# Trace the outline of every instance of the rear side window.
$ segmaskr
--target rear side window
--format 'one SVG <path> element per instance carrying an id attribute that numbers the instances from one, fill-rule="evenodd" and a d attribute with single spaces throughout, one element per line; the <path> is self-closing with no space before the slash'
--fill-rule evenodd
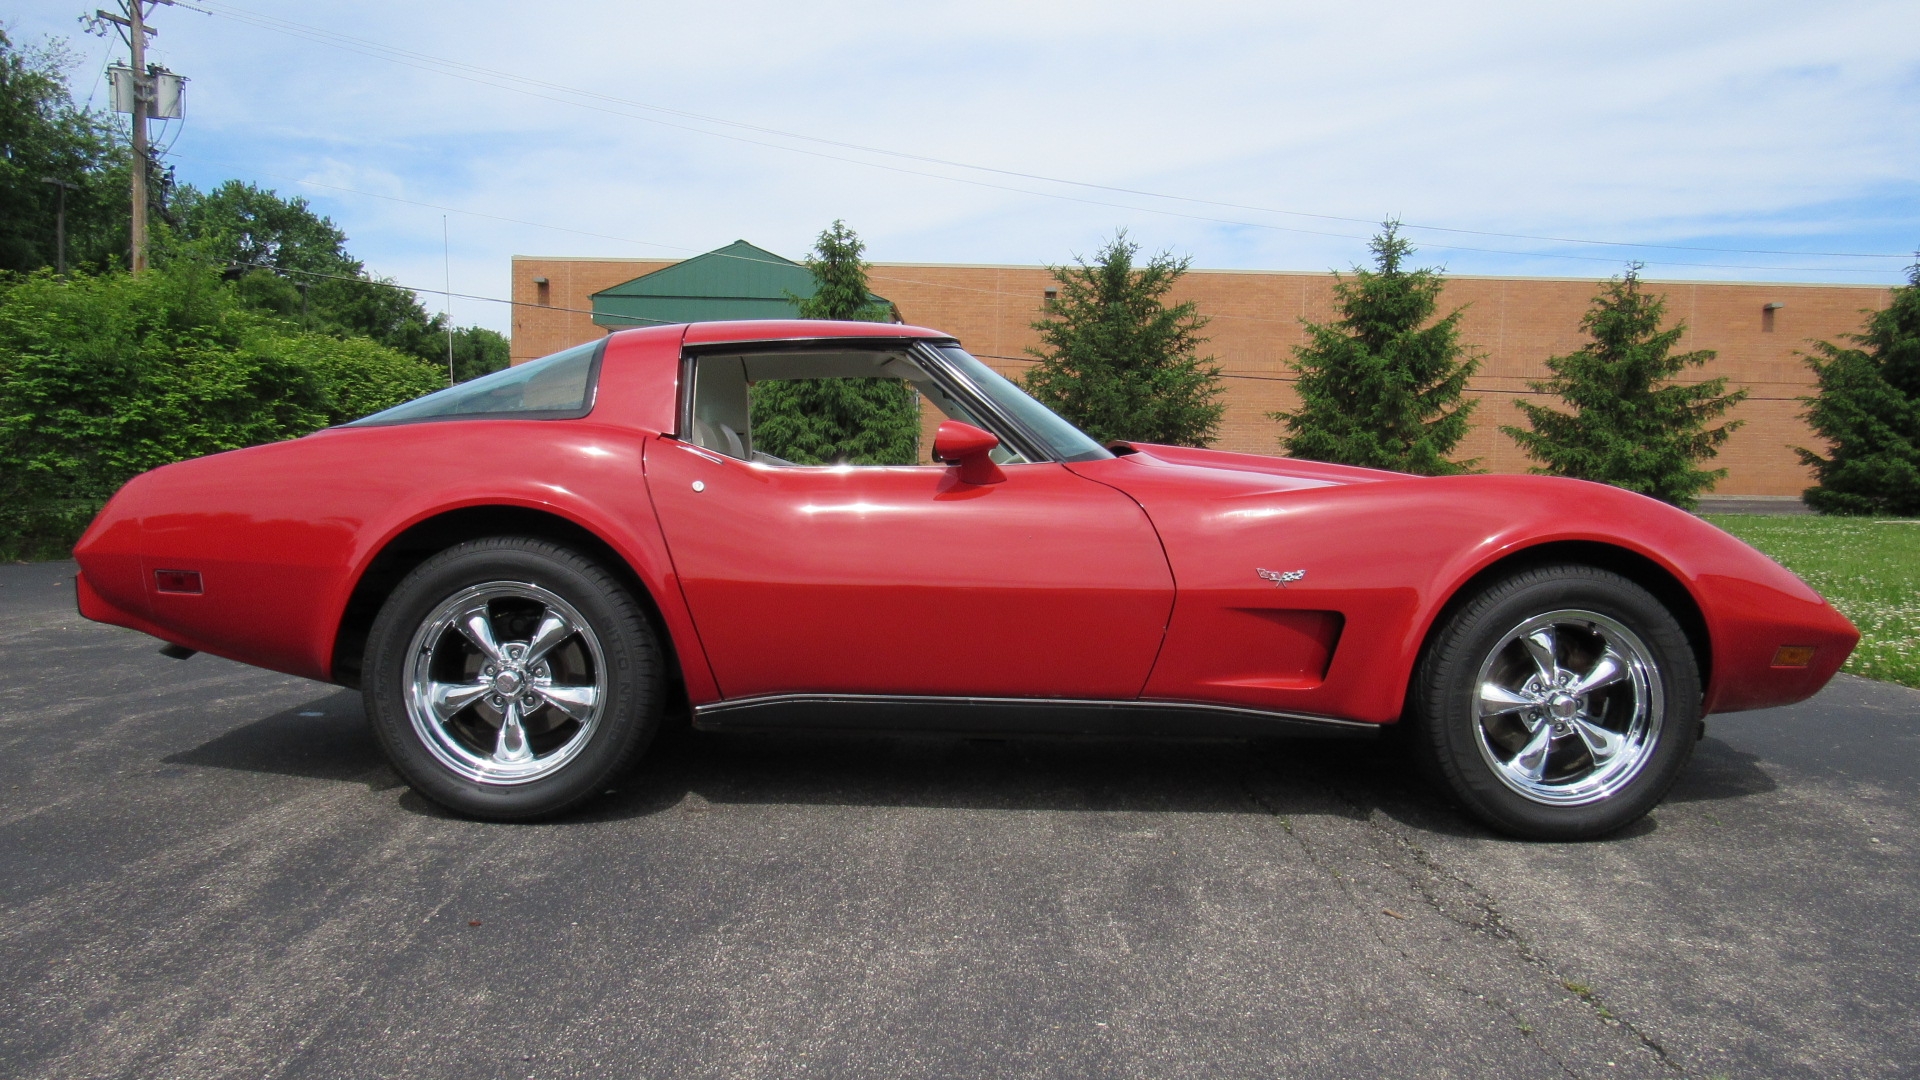
<path id="1" fill-rule="evenodd" d="M 434 420 L 470 418 L 567 419 L 585 416 L 591 409 L 600 360 L 605 348 L 604 338 L 478 378 L 365 417 L 346 426 L 372 426 Z"/>

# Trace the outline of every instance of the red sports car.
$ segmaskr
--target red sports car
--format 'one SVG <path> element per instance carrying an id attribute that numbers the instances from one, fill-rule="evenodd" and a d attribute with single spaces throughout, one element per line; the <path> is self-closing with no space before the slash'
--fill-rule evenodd
<path id="1" fill-rule="evenodd" d="M 936 331 L 890 324 L 768 321 L 632 329 L 299 439 L 169 465 L 131 480 L 76 546 L 80 612 L 162 638 L 173 656 L 199 651 L 363 690 L 370 720 L 394 766 L 420 793 L 460 813 L 504 820 L 554 814 L 593 796 L 645 750 L 670 699 L 683 697 L 701 729 L 833 728 L 1259 736 L 1314 727 L 1367 731 L 1398 723 L 1433 774 L 1485 823 L 1518 836 L 1571 839 L 1619 829 L 1656 805 L 1685 765 L 1706 714 L 1792 703 L 1820 690 L 1856 644 L 1857 631 L 1796 576 L 1709 524 L 1645 497 L 1597 484 L 1530 476 L 1419 477 L 1317 463 L 1161 445 L 1096 443 Z M 756 447 L 753 403 L 759 383 L 825 379 L 901 380 L 943 421 L 923 463 L 797 465 Z"/>

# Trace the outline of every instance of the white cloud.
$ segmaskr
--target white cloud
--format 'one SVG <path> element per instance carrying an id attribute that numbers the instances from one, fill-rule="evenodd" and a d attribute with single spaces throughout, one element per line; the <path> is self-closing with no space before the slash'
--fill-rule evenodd
<path id="1" fill-rule="evenodd" d="M 219 0 L 208 7 L 252 12 L 593 93 L 913 154 L 1255 206 L 1513 233 L 1804 251 L 1907 251 L 1919 240 L 1920 8 L 1910 3 L 1316 4 L 959 3 L 925 4 L 547 5 Z M 846 218 L 880 260 L 1046 262 L 1088 251 L 1120 224 L 1149 246 L 1190 253 L 1198 266 L 1316 269 L 1362 259 L 1367 225 L 1149 199 L 953 169 L 658 116 L 734 138 L 667 127 L 617 103 L 598 111 L 433 72 L 173 7 L 158 13 L 158 58 L 191 77 L 188 120 L 176 145 L 182 176 L 201 184 L 234 175 L 305 195 L 350 232 L 353 250 L 378 272 L 431 288 L 442 281 L 441 211 L 285 181 L 283 176 L 675 247 L 652 247 L 456 214 L 450 217 L 455 290 L 503 296 L 511 253 L 682 255 L 741 237 L 796 256 L 833 217 Z M 1417 233 L 1428 257 L 1459 272 L 1606 275 L 1634 254 L 1657 276 L 1895 281 L 1900 261 L 1872 262 L 1879 276 L 1849 273 L 1861 260 L 1595 248 L 1503 238 Z M 33 0 L 14 29 L 71 33 L 74 8 Z M 506 312 L 466 302 L 457 315 L 504 328 Z M 980 185 L 1047 191 L 1078 203 Z"/>

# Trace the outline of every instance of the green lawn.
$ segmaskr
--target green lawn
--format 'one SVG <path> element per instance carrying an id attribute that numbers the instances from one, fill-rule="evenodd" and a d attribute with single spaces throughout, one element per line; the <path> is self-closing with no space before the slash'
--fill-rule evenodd
<path id="1" fill-rule="evenodd" d="M 1776 559 L 1811 584 L 1859 628 L 1863 638 L 1843 669 L 1852 674 L 1920 687 L 1920 519 L 1884 519 L 1805 516 L 1707 515 L 1706 519 Z"/>

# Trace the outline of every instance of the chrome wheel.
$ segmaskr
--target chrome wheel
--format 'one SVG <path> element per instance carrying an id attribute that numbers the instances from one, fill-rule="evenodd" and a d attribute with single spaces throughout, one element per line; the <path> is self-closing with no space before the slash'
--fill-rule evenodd
<path id="1" fill-rule="evenodd" d="M 568 602 L 545 588 L 524 582 L 494 581 L 464 589 L 435 607 L 415 631 L 407 655 L 406 709 L 416 735 L 439 763 L 466 780 L 492 785 L 522 785 L 560 771 L 586 747 L 601 720 L 608 694 L 607 667 L 600 642 L 588 621 Z"/>
<path id="2" fill-rule="evenodd" d="M 1502 637 L 1479 668 L 1474 712 L 1480 753 L 1503 785 L 1532 802 L 1555 806 L 1580 806 L 1604 801 L 1630 784 L 1643 770 L 1654 751 L 1665 715 L 1664 690 L 1654 655 L 1642 638 L 1617 620 L 1591 611 L 1573 609 L 1548 612 L 1525 620 Z"/>

